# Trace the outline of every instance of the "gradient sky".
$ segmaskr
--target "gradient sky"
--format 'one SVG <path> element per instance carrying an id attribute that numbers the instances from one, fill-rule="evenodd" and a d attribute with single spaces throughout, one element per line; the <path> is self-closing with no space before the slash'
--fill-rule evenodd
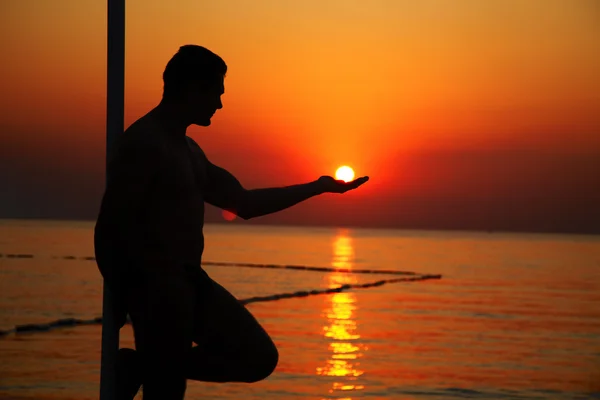
<path id="1" fill-rule="evenodd" d="M 229 66 L 223 110 L 217 113 L 210 128 L 191 127 L 188 134 L 198 141 L 212 161 L 232 171 L 247 188 L 287 185 L 313 180 L 343 164 L 351 165 L 359 175 L 371 175 L 371 181 L 360 190 L 342 196 L 324 195 L 284 212 L 257 220 L 262 223 L 327 224 L 412 228 L 600 232 L 600 7 L 595 0 L 471 0 L 455 1 L 347 0 L 263 1 L 127 0 L 126 126 L 160 102 L 163 66 L 182 44 L 202 44 L 222 56 Z M 95 218 L 104 185 L 106 54 L 106 2 L 73 0 L 19 0 L 1 4 L 0 122 L 0 218 Z M 208 209 L 208 221 L 222 219 L 217 210 Z"/>

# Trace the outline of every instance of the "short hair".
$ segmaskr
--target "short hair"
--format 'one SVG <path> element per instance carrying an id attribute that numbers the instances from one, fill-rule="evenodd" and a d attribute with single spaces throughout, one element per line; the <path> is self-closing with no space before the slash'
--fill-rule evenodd
<path id="1" fill-rule="evenodd" d="M 163 98 L 170 99 L 179 97 L 190 84 L 197 83 L 204 85 L 214 84 L 217 80 L 225 77 L 227 70 L 227 65 L 221 57 L 204 47 L 197 45 L 185 45 L 180 47 L 177 53 L 169 60 L 163 73 L 163 80 L 164 84 L 163 93 Z"/>

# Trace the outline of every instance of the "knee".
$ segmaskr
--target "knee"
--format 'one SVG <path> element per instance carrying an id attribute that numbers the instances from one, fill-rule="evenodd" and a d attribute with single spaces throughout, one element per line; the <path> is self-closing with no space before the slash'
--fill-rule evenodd
<path id="1" fill-rule="evenodd" d="M 253 383 L 264 380 L 274 372 L 277 366 L 279 359 L 279 354 L 275 345 L 272 345 L 256 356 L 256 360 L 249 369 L 247 378 L 245 381 L 248 383 Z"/>

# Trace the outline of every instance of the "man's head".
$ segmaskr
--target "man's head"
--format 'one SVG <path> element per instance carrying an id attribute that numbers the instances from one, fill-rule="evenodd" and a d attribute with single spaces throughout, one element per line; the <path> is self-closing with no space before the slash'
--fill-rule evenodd
<path id="1" fill-rule="evenodd" d="M 221 96 L 224 92 L 224 80 L 227 70 L 227 64 L 217 55 L 204 47 L 196 45 L 183 45 L 167 64 L 163 76 L 164 85 L 163 102 L 177 105 L 193 125 L 210 126 L 212 114 L 222 107 Z"/>

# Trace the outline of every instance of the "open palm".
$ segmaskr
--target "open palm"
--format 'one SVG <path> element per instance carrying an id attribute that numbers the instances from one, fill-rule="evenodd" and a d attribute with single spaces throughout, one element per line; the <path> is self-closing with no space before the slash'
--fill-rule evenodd
<path id="1" fill-rule="evenodd" d="M 343 193 L 357 188 L 365 183 L 369 180 L 368 176 L 358 178 L 352 181 L 346 182 L 342 180 L 337 180 L 330 176 L 322 176 L 317 180 L 324 194 L 325 193 Z"/>

